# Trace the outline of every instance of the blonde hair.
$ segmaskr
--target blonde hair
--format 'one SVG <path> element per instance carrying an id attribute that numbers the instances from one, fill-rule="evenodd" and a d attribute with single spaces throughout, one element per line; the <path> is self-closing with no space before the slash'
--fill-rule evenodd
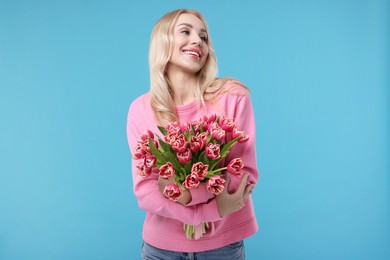
<path id="1" fill-rule="evenodd" d="M 150 42 L 149 53 L 150 81 L 150 97 L 151 105 L 157 121 L 160 125 L 164 126 L 171 122 L 178 120 L 175 103 L 173 97 L 173 92 L 166 74 L 166 68 L 173 51 L 173 35 L 174 27 L 180 15 L 186 13 L 192 14 L 199 18 L 204 24 L 208 33 L 208 28 L 205 19 L 198 11 L 184 9 L 180 9 L 168 13 L 158 20 L 152 31 Z M 212 99 L 221 92 L 222 87 L 230 78 L 221 79 L 215 80 L 218 72 L 217 63 L 217 58 L 214 51 L 210 37 L 209 35 L 207 43 L 209 50 L 208 57 L 203 67 L 198 73 L 198 82 L 199 88 L 195 90 L 195 96 L 204 106 L 204 101 Z"/>

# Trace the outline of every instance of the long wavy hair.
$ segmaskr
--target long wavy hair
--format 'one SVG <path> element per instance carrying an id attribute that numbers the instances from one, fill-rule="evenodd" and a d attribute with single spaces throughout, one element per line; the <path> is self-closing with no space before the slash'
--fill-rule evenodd
<path id="1" fill-rule="evenodd" d="M 180 15 L 186 13 L 192 14 L 199 18 L 204 24 L 208 33 L 207 23 L 201 13 L 194 10 L 180 9 L 168 13 L 158 20 L 154 27 L 151 35 L 149 51 L 150 83 L 150 95 L 151 105 L 157 121 L 160 125 L 165 126 L 170 122 L 177 121 L 178 117 L 173 96 L 173 91 L 166 73 L 167 65 L 173 53 L 173 37 L 174 27 Z M 223 85 L 228 81 L 233 80 L 229 78 L 216 79 L 218 71 L 217 62 L 217 58 L 215 54 L 209 34 L 207 43 L 209 50 L 208 56 L 204 65 L 201 70 L 197 73 L 198 84 L 199 88 L 195 89 L 195 97 L 204 105 L 206 100 L 210 100 L 220 93 Z"/>

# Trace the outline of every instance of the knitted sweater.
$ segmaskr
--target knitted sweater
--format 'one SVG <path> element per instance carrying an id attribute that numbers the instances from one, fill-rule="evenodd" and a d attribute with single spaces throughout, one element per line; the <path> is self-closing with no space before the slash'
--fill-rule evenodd
<path id="1" fill-rule="evenodd" d="M 144 223 L 142 237 L 145 242 L 161 249 L 184 252 L 198 252 L 218 248 L 246 238 L 256 233 L 258 229 L 251 197 L 250 195 L 242 209 L 221 218 L 218 211 L 216 201 L 211 193 L 206 189 L 206 185 L 202 183 L 196 190 L 191 190 L 192 201 L 186 206 L 168 199 L 159 192 L 157 181 L 158 177 L 158 170 L 153 170 L 151 175 L 145 178 L 140 176 L 136 167 L 137 163 L 133 158 L 132 165 L 133 187 L 140 208 L 147 212 Z M 195 99 L 189 104 L 177 106 L 176 110 L 181 123 L 196 121 L 200 119 L 203 115 L 215 113 L 229 118 L 233 118 L 238 129 L 243 130 L 249 135 L 249 140 L 244 143 L 236 143 L 224 161 L 228 162 L 234 158 L 240 157 L 245 165 L 242 173 L 249 173 L 248 182 L 256 183 L 258 179 L 258 172 L 256 162 L 255 141 L 256 137 L 254 115 L 252 105 L 248 91 L 238 84 L 228 84 L 223 87 L 229 90 L 212 101 L 205 101 L 205 107 Z M 157 123 L 151 106 L 149 92 L 139 97 L 131 103 L 128 114 L 127 123 L 127 133 L 129 148 L 133 151 L 141 134 L 147 130 L 158 133 Z M 183 228 L 183 223 L 191 225 L 198 225 L 203 222 L 210 222 L 211 228 L 198 240 L 186 238 Z M 243 176 L 232 175 L 228 189 L 230 193 L 235 192 Z"/>

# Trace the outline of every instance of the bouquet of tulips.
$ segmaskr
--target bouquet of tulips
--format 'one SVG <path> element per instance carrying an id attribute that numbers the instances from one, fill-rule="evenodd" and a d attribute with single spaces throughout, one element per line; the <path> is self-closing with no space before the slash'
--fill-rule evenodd
<path id="1" fill-rule="evenodd" d="M 182 125 L 177 122 L 172 122 L 165 127 L 158 127 L 164 137 L 159 136 L 148 130 L 142 134 L 133 152 L 133 157 L 140 161 L 137 167 L 140 176 L 146 177 L 151 174 L 152 168 L 157 167 L 159 170 L 159 176 L 163 178 L 174 178 L 174 183 L 166 185 L 163 194 L 170 200 L 177 201 L 182 195 L 182 191 L 186 189 L 197 189 L 201 182 L 206 182 L 207 190 L 215 195 L 220 194 L 224 189 L 225 180 L 221 176 L 223 170 L 226 170 L 232 174 L 238 175 L 244 166 L 241 158 L 236 158 L 230 161 L 226 167 L 220 167 L 219 163 L 226 157 L 231 149 L 237 142 L 241 143 L 246 142 L 249 138 L 245 132 L 237 129 L 233 119 L 231 119 L 213 114 L 204 116 L 198 121 L 182 124 Z M 205 233 L 209 223 L 202 223 L 201 233 L 195 231 L 195 226 L 184 224 L 187 239 L 198 239 Z"/>

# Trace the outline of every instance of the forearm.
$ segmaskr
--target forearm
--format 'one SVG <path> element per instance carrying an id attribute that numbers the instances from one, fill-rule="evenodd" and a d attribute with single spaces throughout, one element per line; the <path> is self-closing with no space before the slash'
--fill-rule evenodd
<path id="1" fill-rule="evenodd" d="M 141 209 L 155 214 L 174 219 L 176 219 L 186 224 L 192 225 L 196 225 L 202 222 L 215 221 L 220 220 L 218 209 L 215 200 L 212 200 L 207 203 L 203 203 L 191 206 L 184 206 L 179 203 L 170 200 L 162 195 L 158 187 L 158 182 L 156 176 L 152 175 L 141 180 L 139 176 L 134 176 L 134 192 L 137 198 L 139 206 Z"/>

